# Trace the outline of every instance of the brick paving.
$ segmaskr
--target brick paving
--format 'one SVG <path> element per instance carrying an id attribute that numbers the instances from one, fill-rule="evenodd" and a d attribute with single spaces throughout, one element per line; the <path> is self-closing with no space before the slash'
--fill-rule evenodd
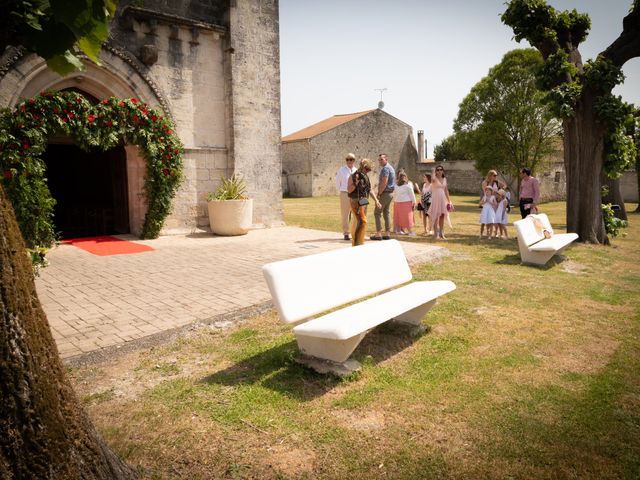
<path id="1" fill-rule="evenodd" d="M 265 263 L 350 246 L 336 233 L 290 227 L 251 230 L 247 235 L 235 237 L 219 237 L 208 234 L 163 237 L 155 240 L 139 240 L 129 236 L 119 237 L 152 246 L 154 251 L 132 254 L 101 257 L 64 243 L 52 250 L 48 256 L 50 264 L 36 280 L 38 294 L 49 321 L 61 356 L 65 359 L 79 358 L 84 355 L 199 322 L 203 322 L 250 307 L 263 304 L 271 299 L 260 269 Z M 401 242 L 411 265 L 429 261 L 449 253 L 446 249 L 432 244 Z"/>

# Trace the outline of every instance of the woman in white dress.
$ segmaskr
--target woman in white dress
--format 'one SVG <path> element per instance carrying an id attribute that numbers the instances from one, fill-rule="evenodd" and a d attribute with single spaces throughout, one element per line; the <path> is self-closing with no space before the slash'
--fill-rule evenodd
<path id="1" fill-rule="evenodd" d="M 508 220 L 507 218 L 508 212 L 508 201 L 505 190 L 501 189 L 496 193 L 497 208 L 496 211 L 496 224 L 499 230 L 499 234 L 500 238 L 509 239 L 507 229 Z"/>
<path id="2" fill-rule="evenodd" d="M 480 239 L 482 239 L 485 226 L 486 226 L 488 239 L 492 238 L 494 224 L 496 223 L 496 214 L 497 202 L 492 190 L 491 186 L 486 186 L 484 191 L 485 193 L 480 202 L 482 209 L 480 216 L 480 222 L 481 226 L 480 233 Z"/>

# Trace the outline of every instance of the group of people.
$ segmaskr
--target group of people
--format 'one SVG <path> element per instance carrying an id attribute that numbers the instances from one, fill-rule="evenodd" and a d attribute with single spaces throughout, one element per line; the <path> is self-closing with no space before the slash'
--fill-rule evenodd
<path id="1" fill-rule="evenodd" d="M 480 239 L 484 239 L 485 227 L 487 239 L 502 238 L 508 239 L 508 233 L 507 229 L 508 221 L 507 217 L 510 210 L 510 202 L 511 198 L 508 185 L 504 182 L 499 180 L 496 170 L 490 170 L 482 183 L 482 194 L 479 205 L 481 209 L 480 220 Z M 536 178 L 531 176 L 531 170 L 527 168 L 521 168 L 520 173 L 519 206 L 522 219 L 533 213 L 538 213 L 537 207 L 540 196 L 539 182 Z"/>
<path id="2" fill-rule="evenodd" d="M 508 239 L 508 231 L 507 229 L 508 221 L 507 217 L 510 210 L 510 193 L 509 188 L 506 183 L 498 180 L 498 173 L 494 170 L 490 170 L 482 183 L 482 194 L 479 205 L 481 209 L 480 220 L 480 233 L 479 238 L 483 240 L 486 227 L 486 235 L 488 239 L 499 238 L 503 238 Z"/>
<path id="3" fill-rule="evenodd" d="M 362 245 L 365 239 L 367 207 L 371 198 L 375 205 L 374 215 L 377 231 L 369 238 L 376 241 L 391 239 L 391 208 L 393 204 L 393 224 L 395 233 L 415 236 L 414 229 L 414 209 L 422 212 L 424 234 L 428 233 L 427 225 L 432 225 L 434 237 L 444 239 L 444 223 L 453 209 L 448 190 L 443 166 L 436 167 L 432 173 L 424 176 L 424 183 L 421 190 L 414 185 L 402 169 L 397 172 L 388 161 L 387 155 L 383 153 L 378 156 L 380 170 L 377 188 L 373 189 L 368 175 L 373 169 L 373 163 L 367 157 L 361 160 L 358 168 L 355 167 L 355 155 L 349 153 L 345 159 L 345 165 L 341 167 L 336 176 L 336 185 L 340 194 L 341 215 L 344 240 L 351 240 L 353 246 Z M 350 214 L 352 218 L 351 232 L 349 228 L 349 218 Z M 416 202 L 416 193 L 420 193 L 420 202 Z"/>
<path id="4" fill-rule="evenodd" d="M 377 188 L 373 189 L 368 175 L 373 169 L 373 162 L 366 157 L 361 160 L 359 166 L 355 168 L 356 156 L 350 152 L 336 175 L 336 185 L 340 194 L 341 216 L 344 239 L 352 242 L 354 246 L 364 244 L 367 220 L 367 208 L 371 199 L 375 206 L 374 214 L 376 229 L 370 240 L 387 240 L 391 238 L 391 208 L 393 204 L 393 219 L 394 233 L 414 236 L 414 210 L 420 211 L 422 217 L 423 235 L 433 234 L 435 239 L 445 239 L 444 230 L 445 221 L 451 225 L 449 215 L 453 208 L 448 189 L 444 168 L 440 165 L 436 166 L 430 174 L 424 174 L 421 189 L 412 183 L 402 168 L 398 173 L 388 161 L 387 155 L 383 153 L 377 157 L 380 168 Z M 482 192 L 480 202 L 480 239 L 487 238 L 509 238 L 507 229 L 511 195 L 508 185 L 498 179 L 497 170 L 490 170 L 481 185 Z M 532 176 L 530 168 L 522 168 L 520 172 L 519 205 L 522 218 L 532 213 L 537 213 L 540 191 L 538 180 Z M 420 194 L 420 200 L 416 202 L 416 194 Z M 353 219 L 350 229 L 349 222 L 350 215 Z"/>

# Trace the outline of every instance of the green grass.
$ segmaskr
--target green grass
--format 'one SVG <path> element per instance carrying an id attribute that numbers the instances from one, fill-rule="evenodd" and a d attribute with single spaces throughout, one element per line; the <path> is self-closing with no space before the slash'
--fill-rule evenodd
<path id="1" fill-rule="evenodd" d="M 75 384 L 101 434 L 130 463 L 141 469 L 145 478 L 204 478 L 413 479 L 470 478 L 507 479 L 552 478 L 567 479 L 640 478 L 640 303 L 636 294 L 640 280 L 639 217 L 632 216 L 626 237 L 614 239 L 611 247 L 576 244 L 566 251 L 567 260 L 542 267 L 520 266 L 516 241 L 479 241 L 477 198 L 454 195 L 453 231 L 447 231 L 449 257 L 413 269 L 416 280 L 451 279 L 458 289 L 444 297 L 423 321 L 433 328 L 420 338 L 409 338 L 384 328 L 370 333 L 353 355 L 364 365 L 361 371 L 341 380 L 311 372 L 295 362 L 297 348 L 291 330 L 272 312 L 249 320 L 225 332 L 204 331 L 168 345 L 95 367 L 70 371 Z M 340 233 L 337 198 L 285 199 L 286 223 Z M 564 204 L 553 203 L 542 205 L 557 230 L 564 229 Z M 127 388 L 121 377 L 142 387 L 132 397 L 112 394 Z M 410 241 L 427 244 L 434 240 L 421 237 Z"/>

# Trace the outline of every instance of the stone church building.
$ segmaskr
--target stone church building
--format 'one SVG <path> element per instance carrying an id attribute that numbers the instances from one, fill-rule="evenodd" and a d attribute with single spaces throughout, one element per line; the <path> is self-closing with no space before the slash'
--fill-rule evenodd
<path id="1" fill-rule="evenodd" d="M 49 69 L 41 58 L 18 49 L 9 49 L 0 56 L 0 107 L 13 108 L 20 100 L 47 90 L 73 90 L 96 102 L 107 97 L 134 97 L 162 110 L 176 124 L 176 131 L 184 145 L 184 180 L 174 200 L 172 210 L 161 233 L 187 233 L 208 225 L 206 197 L 219 183 L 221 177 L 237 173 L 246 180 L 249 194 L 254 200 L 254 225 L 281 225 L 283 218 L 281 197 L 279 29 L 278 0 L 146 0 L 140 1 L 122 0 L 110 28 L 110 36 L 101 53 L 101 67 L 85 60 L 86 70 L 61 77 Z M 66 138 L 52 138 L 45 154 L 47 177 L 59 179 L 52 191 L 60 209 L 79 211 L 91 209 L 94 215 L 105 215 L 104 220 L 84 225 L 83 236 L 120 233 L 140 234 L 146 208 L 142 192 L 146 164 L 135 145 L 124 145 L 104 154 L 82 152 Z M 115 215 L 126 220 L 117 225 L 107 223 L 107 215 Z M 91 225 L 101 225 L 100 231 L 92 231 Z"/>
<path id="2" fill-rule="evenodd" d="M 282 138 L 282 151 L 283 187 L 285 194 L 297 197 L 332 195 L 336 194 L 335 177 L 337 170 L 343 165 L 346 154 L 353 152 L 359 161 L 362 158 L 371 158 L 377 170 L 377 158 L 379 153 L 386 153 L 390 163 L 397 169 L 403 167 L 413 181 L 419 181 L 417 167 L 419 155 L 417 151 L 411 126 L 380 109 L 376 109 L 356 113 L 336 115 L 293 133 Z M 377 178 L 375 169 L 371 178 L 374 184 Z"/>

